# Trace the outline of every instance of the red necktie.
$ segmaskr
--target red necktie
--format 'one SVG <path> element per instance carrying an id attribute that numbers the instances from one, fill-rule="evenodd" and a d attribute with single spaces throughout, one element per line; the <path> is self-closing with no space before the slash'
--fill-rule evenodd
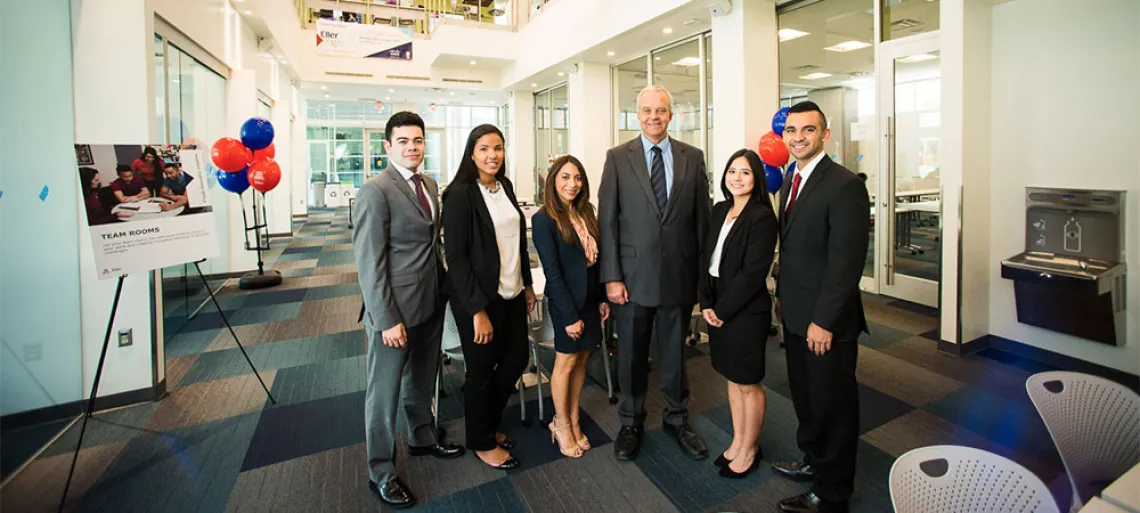
<path id="1" fill-rule="evenodd" d="M 415 189 L 416 195 L 421 207 L 430 218 L 432 214 L 430 203 L 424 191 L 422 177 L 419 173 L 413 175 L 412 179 L 415 185 Z"/>
<path id="2" fill-rule="evenodd" d="M 798 194 L 801 177 L 801 173 L 797 172 L 794 176 L 789 198 L 785 210 L 785 218 L 787 217 L 792 209 Z"/>

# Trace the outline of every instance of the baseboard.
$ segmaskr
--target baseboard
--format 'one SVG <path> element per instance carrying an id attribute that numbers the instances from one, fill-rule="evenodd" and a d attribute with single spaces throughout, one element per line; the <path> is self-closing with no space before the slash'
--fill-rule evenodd
<path id="1" fill-rule="evenodd" d="M 988 348 L 989 346 L 987 335 L 977 339 L 961 344 L 952 343 L 944 340 L 938 340 L 938 351 L 958 357 L 966 356 Z"/>
<path id="2" fill-rule="evenodd" d="M 1098 376 L 1124 385 L 1133 390 L 1140 392 L 1140 376 L 1083 360 L 994 335 L 987 335 L 986 337 L 988 347 L 1064 370 Z"/>
<path id="3" fill-rule="evenodd" d="M 5 431 L 73 417 L 86 411 L 89 402 L 85 399 L 7 415 L 0 417 L 0 431 Z M 153 387 L 118 393 L 113 395 L 98 397 L 95 402 L 97 412 L 161 399 L 166 393 L 166 379 Z"/>
<path id="4" fill-rule="evenodd" d="M 293 237 L 293 233 L 290 231 L 291 232 L 271 233 L 270 232 L 269 236 L 272 240 L 272 238 Z"/>

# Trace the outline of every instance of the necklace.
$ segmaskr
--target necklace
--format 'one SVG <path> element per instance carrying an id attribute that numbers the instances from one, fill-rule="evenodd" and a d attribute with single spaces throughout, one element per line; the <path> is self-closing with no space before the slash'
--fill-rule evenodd
<path id="1" fill-rule="evenodd" d="M 490 193 L 493 194 L 497 193 L 500 189 L 499 182 L 496 180 L 493 188 L 485 185 L 482 181 L 478 181 L 479 185 L 484 189 Z"/>

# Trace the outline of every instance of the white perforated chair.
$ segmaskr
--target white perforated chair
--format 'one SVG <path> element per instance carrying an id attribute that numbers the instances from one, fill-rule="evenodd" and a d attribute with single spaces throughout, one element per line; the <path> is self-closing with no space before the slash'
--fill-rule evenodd
<path id="1" fill-rule="evenodd" d="M 438 407 L 442 386 L 443 364 L 453 360 L 464 361 L 462 349 L 460 341 L 460 337 L 451 308 L 450 303 L 445 304 L 445 316 L 442 333 L 441 346 L 440 364 L 438 368 L 433 405 L 433 418 L 438 429 Z"/>
<path id="2" fill-rule="evenodd" d="M 893 507 L 897 513 L 1059 513 L 1059 509 L 1048 489 L 1040 478 L 1016 462 L 990 452 L 968 447 L 944 445 L 918 448 L 904 454 L 895 461 L 890 472 L 890 492 Z"/>
<path id="3" fill-rule="evenodd" d="M 1140 396 L 1125 386 L 1100 377 L 1073 372 L 1051 371 L 1033 375 L 1026 382 L 1027 392 L 1045 424 L 1061 457 L 1073 491 L 1073 499 L 1070 511 L 1079 511 L 1084 501 L 1096 495 L 1099 491 L 1140 462 Z"/>

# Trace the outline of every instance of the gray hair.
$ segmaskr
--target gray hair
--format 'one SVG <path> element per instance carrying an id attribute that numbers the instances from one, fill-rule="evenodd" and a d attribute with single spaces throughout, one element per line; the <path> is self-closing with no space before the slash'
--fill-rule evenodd
<path id="1" fill-rule="evenodd" d="M 674 105 L 672 94 L 663 86 L 656 84 L 644 88 L 638 93 L 636 101 L 637 103 L 637 109 L 640 110 L 640 100 L 643 95 L 649 92 L 657 92 L 664 93 L 668 100 L 669 111 L 674 112 L 673 103 Z"/>

